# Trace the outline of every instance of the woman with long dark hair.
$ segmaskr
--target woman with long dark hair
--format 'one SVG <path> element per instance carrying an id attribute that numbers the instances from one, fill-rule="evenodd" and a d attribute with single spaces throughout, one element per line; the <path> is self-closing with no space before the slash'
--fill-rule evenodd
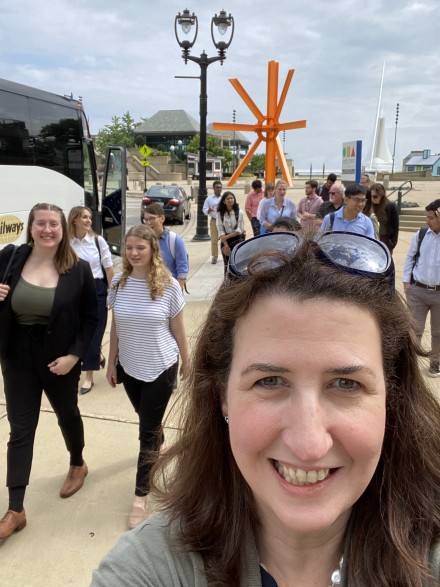
<path id="1" fill-rule="evenodd" d="M 379 238 L 388 248 L 391 253 L 397 244 L 399 231 L 399 217 L 396 204 L 388 199 L 386 195 L 386 191 L 383 185 L 379 183 L 376 183 L 371 186 L 364 211 L 367 216 L 374 214 L 379 222 Z"/>
<path id="2" fill-rule="evenodd" d="M 0 539 L 8 538 L 14 531 L 22 529 L 26 524 L 26 515 L 23 505 L 32 465 L 34 439 L 38 422 L 42 395 L 44 391 L 57 417 L 70 458 L 70 468 L 60 492 L 62 498 L 70 497 L 80 489 L 88 472 L 87 466 L 83 459 L 84 431 L 77 398 L 81 364 L 97 326 L 97 297 L 90 265 L 77 257 L 70 245 L 66 219 L 62 210 L 56 205 L 41 203 L 35 205 L 30 211 L 27 229 L 27 243 L 15 250 L 13 246 L 7 247 L 0 252 L 0 279 L 7 282 L 0 284 L 0 357 L 10 432 L 7 454 L 7 485 L 9 493 L 9 508 L 0 523 Z M 4 274 L 5 268 L 14 252 L 13 262 L 6 280 Z"/>
<path id="3" fill-rule="evenodd" d="M 245 239 L 244 216 L 243 212 L 240 210 L 234 194 L 229 191 L 225 191 L 220 200 L 217 211 L 217 219 L 216 219 L 221 251 L 224 263 L 224 270 L 226 275 L 228 262 L 231 252 L 236 245 Z"/>
<path id="4" fill-rule="evenodd" d="M 260 586 L 349 587 L 435 587 L 440 579 L 440 406 L 423 379 L 418 360 L 420 348 L 407 305 L 394 289 L 394 268 L 390 253 L 381 242 L 354 233 L 329 233 L 314 239 L 291 233 L 274 233 L 247 240 L 233 250 L 226 279 L 217 292 L 196 345 L 187 396 L 176 443 L 159 458 L 152 473 L 154 494 L 162 511 L 131 534 L 123 536 L 95 573 L 92 587 L 160 585 L 177 586 L 256 587 Z M 323 340 L 332 340 L 325 353 L 316 352 Z"/>

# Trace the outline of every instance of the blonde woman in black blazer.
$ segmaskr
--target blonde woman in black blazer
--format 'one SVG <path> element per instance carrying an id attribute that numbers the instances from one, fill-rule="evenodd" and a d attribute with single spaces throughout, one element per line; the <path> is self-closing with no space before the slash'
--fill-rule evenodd
<path id="1" fill-rule="evenodd" d="M 65 216 L 59 207 L 49 204 L 37 204 L 30 212 L 27 230 L 27 244 L 15 249 L 11 245 L 0 252 L 0 313 L 0 358 L 10 430 L 7 455 L 7 483 L 9 494 L 9 508 L 0 522 L 0 540 L 8 538 L 14 531 L 21 530 L 26 524 L 26 516 L 23 504 L 31 469 L 35 431 L 37 426 L 43 389 L 57 417 L 70 457 L 69 471 L 60 492 L 61 497 L 70 497 L 81 488 L 88 471 L 82 456 L 84 444 L 84 429 L 77 401 L 78 384 L 81 370 L 81 360 L 87 350 L 97 325 L 97 300 L 94 280 L 88 263 L 78 259 L 70 245 Z M 14 251 L 14 255 L 7 276 L 3 275 Z"/>

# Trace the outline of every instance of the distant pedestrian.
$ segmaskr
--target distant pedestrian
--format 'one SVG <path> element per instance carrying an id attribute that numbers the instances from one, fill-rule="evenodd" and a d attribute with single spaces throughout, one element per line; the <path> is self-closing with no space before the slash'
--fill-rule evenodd
<path id="1" fill-rule="evenodd" d="M 203 213 L 210 218 L 210 227 L 211 249 L 211 263 L 216 265 L 218 257 L 218 234 L 216 221 L 217 215 L 217 209 L 222 193 L 222 185 L 221 181 L 217 180 L 213 182 L 213 188 L 214 194 L 207 196 L 203 206 Z"/>
<path id="2" fill-rule="evenodd" d="M 259 204 L 257 211 L 257 220 L 259 221 L 260 225 L 260 234 L 265 234 L 267 231 L 265 227 L 261 225 L 261 211 L 262 203 L 263 203 L 265 199 L 269 199 L 273 197 L 274 192 L 275 188 L 274 184 L 270 182 L 266 183 L 264 188 L 263 197 Z"/>
<path id="3" fill-rule="evenodd" d="M 301 223 L 302 229 L 310 232 L 314 232 L 317 230 L 318 226 L 316 222 L 316 217 L 320 207 L 323 202 L 322 198 L 317 195 L 316 190 L 319 184 L 314 180 L 309 180 L 305 182 L 305 196 L 300 201 L 298 205 L 298 217 Z"/>
<path id="4" fill-rule="evenodd" d="M 259 205 L 264 195 L 262 187 L 262 183 L 260 179 L 257 179 L 252 182 L 252 190 L 247 195 L 245 202 L 245 211 L 248 218 L 251 224 L 254 236 L 258 236 L 260 233 L 260 223 L 257 217 L 257 213 Z"/>
<path id="5" fill-rule="evenodd" d="M 246 238 L 244 223 L 244 216 L 242 210 L 240 210 L 234 194 L 227 190 L 222 196 L 218 206 L 217 217 L 217 228 L 219 236 L 221 250 L 224 263 L 224 270 L 226 275 L 230 254 L 234 247 Z"/>
<path id="6" fill-rule="evenodd" d="M 404 288 L 408 302 L 413 311 L 418 327 L 418 336 L 422 337 L 428 312 L 430 313 L 431 327 L 431 346 L 430 365 L 427 376 L 434 377 L 440 377 L 440 199 L 436 199 L 425 208 L 428 228 L 423 228 L 416 232 L 412 238 L 410 246 L 403 270 L 403 280 Z"/>
<path id="7" fill-rule="evenodd" d="M 372 183 L 370 177 L 368 173 L 363 173 L 360 180 L 360 184 L 368 190 L 370 189 Z"/>
<path id="8" fill-rule="evenodd" d="M 324 218 L 327 214 L 333 213 L 343 206 L 344 202 L 345 188 L 343 184 L 336 184 L 336 183 L 332 185 L 329 194 L 329 200 L 322 203 L 317 213 L 316 217 L 316 221 L 319 227 L 321 225 Z"/>
<path id="9" fill-rule="evenodd" d="M 379 228 L 379 240 L 385 244 L 391 253 L 397 244 L 399 232 L 399 216 L 396 204 L 387 199 L 385 187 L 379 183 L 375 183 L 370 188 L 364 212 L 367 215 L 374 214 L 378 220 Z"/>
<path id="10" fill-rule="evenodd" d="M 329 232 L 338 231 L 355 233 L 367 236 L 371 238 L 375 238 L 372 220 L 362 213 L 366 203 L 365 187 L 355 184 L 350 184 L 345 192 L 345 204 L 335 212 L 326 215 L 320 228 L 321 232 Z"/>
<path id="11" fill-rule="evenodd" d="M 122 382 L 129 399 L 139 417 L 139 437 L 140 443 L 133 505 L 128 518 L 128 528 L 134 528 L 145 519 L 149 484 L 149 474 L 152 463 L 151 454 L 163 443 L 162 421 L 172 390 L 178 367 L 179 351 L 181 359 L 180 375 L 184 379 L 187 374 L 189 357 L 183 319 L 184 298 L 180 285 L 171 275 L 163 262 L 157 237 L 149 227 L 142 225 L 130 228 L 126 235 L 123 262 L 123 271 L 114 277 L 108 298 L 109 304 L 113 311 L 107 378 L 113 388 L 118 381 L 116 366 L 119 362 Z"/>
<path id="12" fill-rule="evenodd" d="M 71 244 L 78 257 L 86 261 L 90 264 L 95 282 L 98 299 L 98 312 L 99 322 L 87 353 L 83 360 L 81 369 L 86 374 L 79 391 L 81 395 L 89 393 L 94 385 L 93 372 L 105 367 L 106 360 L 101 350 L 102 340 L 106 327 L 108 314 L 107 305 L 107 295 L 108 287 L 114 275 L 112 259 L 108 244 L 103 237 L 95 234 L 92 229 L 92 211 L 86 206 L 76 206 L 70 210 L 68 218 L 68 228 Z"/>
<path id="13" fill-rule="evenodd" d="M 147 225 L 152 229 L 159 241 L 160 250 L 164 261 L 168 269 L 172 275 L 179 283 L 184 290 L 189 270 L 188 256 L 184 242 L 181 237 L 164 226 L 165 218 L 164 212 L 162 206 L 157 203 L 153 203 L 146 206 L 143 211 L 143 223 Z"/>
<path id="14" fill-rule="evenodd" d="M 336 182 L 337 178 L 336 174 L 332 173 L 330 173 L 327 177 L 326 182 L 321 186 L 317 192 L 318 195 L 322 198 L 323 202 L 325 202 L 329 201 L 330 197 L 330 191 L 334 183 Z"/>
<path id="15" fill-rule="evenodd" d="M 271 198 L 262 200 L 260 214 L 260 224 L 268 231 L 270 231 L 273 223 L 278 217 L 285 216 L 296 219 L 297 213 L 296 204 L 291 200 L 286 197 L 287 185 L 284 180 L 278 180 L 275 186 L 274 196 Z"/>

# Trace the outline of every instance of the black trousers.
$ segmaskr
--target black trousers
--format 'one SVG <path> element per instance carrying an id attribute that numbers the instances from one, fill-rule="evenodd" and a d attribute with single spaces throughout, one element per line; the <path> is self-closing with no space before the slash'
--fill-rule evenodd
<path id="1" fill-rule="evenodd" d="M 1 364 L 3 376 L 8 420 L 10 425 L 10 434 L 7 451 L 7 484 L 9 488 L 28 486 L 32 463 L 34 440 L 39 417 L 43 389 L 57 417 L 57 418 L 70 458 L 70 465 L 81 465 L 84 445 L 84 430 L 77 399 L 78 385 L 80 374 L 80 361 L 76 364 L 68 374 L 61 376 L 51 373 L 42 357 L 42 339 L 45 327 L 39 326 L 26 327 L 15 325 L 11 338 L 10 349 L 7 358 L 3 359 Z"/>
<path id="2" fill-rule="evenodd" d="M 98 315 L 99 321 L 95 332 L 82 364 L 82 371 L 98 371 L 100 368 L 100 359 L 102 339 L 106 328 L 108 314 L 107 303 L 107 287 L 103 279 L 95 279 L 98 302 Z"/>
<path id="3" fill-rule="evenodd" d="M 168 369 L 161 373 L 157 379 L 151 382 L 145 382 L 134 378 L 124 372 L 122 380 L 125 390 L 136 412 L 139 416 L 139 434 L 140 448 L 138 458 L 135 492 L 137 496 L 145 496 L 150 492 L 149 475 L 153 462 L 149 451 L 156 451 L 163 441 L 162 420 L 169 400 L 172 394 L 174 381 L 177 374 L 178 362 Z"/>

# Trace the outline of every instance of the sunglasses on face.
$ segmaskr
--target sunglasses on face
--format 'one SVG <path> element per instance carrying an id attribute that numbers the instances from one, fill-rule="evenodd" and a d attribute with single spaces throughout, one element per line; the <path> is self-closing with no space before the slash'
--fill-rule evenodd
<path id="1" fill-rule="evenodd" d="M 317 258 L 327 264 L 345 271 L 350 274 L 374 278 L 388 277 L 394 292 L 394 264 L 391 256 L 386 246 L 379 241 L 363 235 L 334 231 L 336 232 L 319 234 L 312 237 L 318 246 Z M 278 268 L 287 262 L 286 257 L 294 257 L 305 239 L 296 233 L 285 233 L 281 232 L 260 235 L 238 244 L 233 250 L 230 257 L 228 268 L 228 275 L 232 278 L 248 276 L 249 270 L 255 272 Z"/>

